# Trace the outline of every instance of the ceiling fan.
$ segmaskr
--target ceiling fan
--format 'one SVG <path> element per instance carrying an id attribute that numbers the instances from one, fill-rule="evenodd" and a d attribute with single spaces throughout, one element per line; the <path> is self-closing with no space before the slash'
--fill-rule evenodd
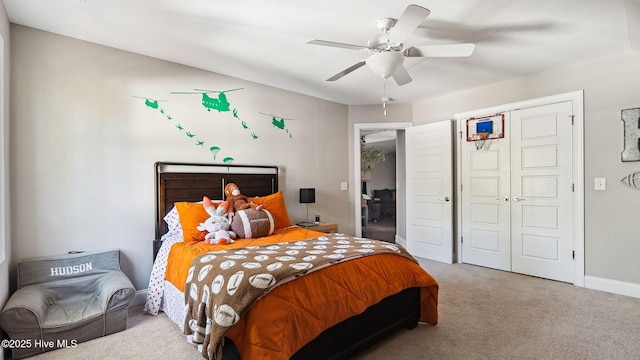
<path id="1" fill-rule="evenodd" d="M 335 81 L 367 64 L 374 73 L 385 80 L 391 76 L 399 86 L 409 83 L 412 79 L 403 63 L 405 57 L 469 57 L 475 49 L 475 44 L 471 43 L 444 45 L 432 45 L 404 47 L 402 42 L 430 15 L 430 10 L 412 3 L 405 10 L 399 19 L 387 18 L 382 18 L 377 21 L 377 26 L 383 32 L 372 37 L 365 46 L 348 44 L 322 40 L 311 40 L 308 44 L 367 51 L 370 55 L 367 59 L 361 61 L 330 77 L 326 81 Z"/>

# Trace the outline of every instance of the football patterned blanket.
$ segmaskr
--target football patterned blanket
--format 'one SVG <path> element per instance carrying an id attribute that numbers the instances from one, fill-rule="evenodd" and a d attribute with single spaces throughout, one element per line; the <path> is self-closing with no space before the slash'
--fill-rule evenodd
<path id="1" fill-rule="evenodd" d="M 217 251 L 204 254 L 195 258 L 189 270 L 185 292 L 185 301 L 188 307 L 184 329 L 185 335 L 190 335 L 194 343 L 201 344 L 203 357 L 216 360 L 222 358 L 222 341 L 228 330 L 246 313 L 253 303 L 277 286 L 309 273 L 334 264 L 361 257 L 377 254 L 396 254 L 416 261 L 402 248 L 386 242 L 337 234 L 331 234 L 313 239 L 267 245 Z"/>

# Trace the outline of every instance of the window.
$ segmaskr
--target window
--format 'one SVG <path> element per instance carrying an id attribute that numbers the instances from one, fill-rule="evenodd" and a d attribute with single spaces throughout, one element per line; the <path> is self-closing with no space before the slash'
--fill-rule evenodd
<path id="1" fill-rule="evenodd" d="M 4 262 L 6 256 L 5 252 L 6 248 L 7 222 L 7 209 L 8 201 L 7 196 L 9 189 L 7 188 L 8 178 L 8 137 L 7 126 L 5 117 L 4 104 L 5 91 L 4 84 L 4 40 L 2 36 L 0 36 L 0 263 Z"/>

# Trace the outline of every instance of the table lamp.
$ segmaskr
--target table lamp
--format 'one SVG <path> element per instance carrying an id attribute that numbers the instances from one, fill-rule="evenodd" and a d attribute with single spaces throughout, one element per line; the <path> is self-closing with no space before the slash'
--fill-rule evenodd
<path id="1" fill-rule="evenodd" d="M 307 222 L 309 218 L 308 215 L 308 204 L 311 203 L 315 203 L 315 188 L 300 188 L 299 202 L 302 203 L 306 204 L 307 208 L 307 214 L 305 222 Z"/>

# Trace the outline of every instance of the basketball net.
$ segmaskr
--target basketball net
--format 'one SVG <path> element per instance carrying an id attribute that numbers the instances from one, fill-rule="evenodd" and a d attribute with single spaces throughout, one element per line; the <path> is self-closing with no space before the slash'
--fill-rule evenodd
<path id="1" fill-rule="evenodd" d="M 479 132 L 481 133 L 472 134 L 472 138 L 474 142 L 476 150 L 478 150 L 482 149 L 484 145 L 486 140 L 489 136 L 489 132 Z"/>

